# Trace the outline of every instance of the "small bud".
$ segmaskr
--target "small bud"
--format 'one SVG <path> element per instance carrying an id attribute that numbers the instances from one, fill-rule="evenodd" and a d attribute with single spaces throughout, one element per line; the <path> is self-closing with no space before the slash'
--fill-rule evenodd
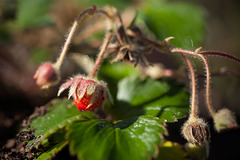
<path id="1" fill-rule="evenodd" d="M 185 139 L 189 141 L 188 142 L 192 143 L 192 144 L 201 146 L 206 144 L 209 140 L 210 138 L 210 134 L 208 126 L 202 119 L 198 118 L 194 118 L 190 116 L 190 117 L 185 123 L 182 128 L 182 133 Z"/>
<path id="2" fill-rule="evenodd" d="M 66 89 L 70 87 L 69 92 L 69 98 L 72 96 L 74 99 L 74 103 L 79 110 L 82 111 L 89 111 L 101 106 L 103 106 L 106 101 L 107 97 L 107 91 L 106 84 L 103 82 L 98 81 L 96 80 L 81 76 L 77 76 L 62 84 L 62 85 L 59 90 L 58 95 L 59 95 Z"/>
<path id="3" fill-rule="evenodd" d="M 50 87 L 58 83 L 60 79 L 59 69 L 58 69 L 54 66 L 55 65 L 49 62 L 46 62 L 44 63 L 38 67 L 38 68 L 33 78 L 36 79 L 36 84 L 43 89 L 49 88 Z"/>
<path id="4" fill-rule="evenodd" d="M 213 118 L 214 120 L 215 129 L 219 132 L 226 129 L 236 128 L 238 127 L 235 116 L 234 116 L 233 112 L 232 112 L 229 110 L 225 108 L 220 110 L 215 114 Z"/>
<path id="5" fill-rule="evenodd" d="M 49 88 L 50 87 L 58 83 L 60 79 L 59 73 L 59 69 L 56 68 L 53 64 L 49 62 L 44 62 L 46 63 L 41 64 L 38 68 L 33 78 L 36 79 L 36 84 L 43 89 Z"/>

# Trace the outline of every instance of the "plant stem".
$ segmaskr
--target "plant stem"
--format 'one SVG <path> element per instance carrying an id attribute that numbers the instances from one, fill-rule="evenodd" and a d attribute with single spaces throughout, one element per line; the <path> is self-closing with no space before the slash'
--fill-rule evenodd
<path id="1" fill-rule="evenodd" d="M 216 55 L 221 56 L 234 60 L 238 62 L 240 62 L 240 58 L 224 53 L 220 52 L 207 52 L 203 51 L 205 52 L 200 52 L 197 54 L 206 55 Z M 172 47 L 171 52 L 185 53 L 186 54 L 195 55 L 196 53 L 192 51 L 185 50 L 180 48 L 173 48 Z"/>
<path id="2" fill-rule="evenodd" d="M 196 81 L 194 72 L 192 64 L 188 57 L 183 54 L 181 54 L 185 60 L 188 66 L 190 73 L 191 80 L 192 84 L 191 82 L 192 86 L 191 84 L 192 88 L 191 86 L 192 89 L 191 98 L 191 116 L 192 118 L 196 118 L 197 109 L 196 100 Z"/>
<path id="3" fill-rule="evenodd" d="M 221 56 L 234 60 L 238 62 L 240 62 L 240 58 L 224 53 L 220 52 L 199 52 L 199 54 L 206 55 L 216 55 Z"/>
<path id="4" fill-rule="evenodd" d="M 197 54 L 203 61 L 205 65 L 206 73 L 206 81 L 207 79 L 206 84 L 206 99 L 207 105 L 211 115 L 214 116 L 215 114 L 215 112 L 211 104 L 210 97 L 210 72 L 208 63 L 206 59 L 203 55 L 199 54 Z"/>
<path id="5" fill-rule="evenodd" d="M 112 34 L 111 32 L 108 32 L 105 39 L 104 40 L 103 44 L 101 48 L 100 52 L 96 61 L 93 69 L 90 75 L 89 76 L 90 78 L 94 78 L 96 75 L 100 65 L 104 56 L 104 54 L 107 48 L 111 38 Z"/>
<path id="6" fill-rule="evenodd" d="M 185 53 L 183 54 L 195 55 L 195 52 L 189 51 L 190 50 L 186 50 L 179 48 L 172 48 L 171 51 L 172 52 Z"/>
<path id="7" fill-rule="evenodd" d="M 101 13 L 105 15 L 106 16 L 111 19 L 111 17 L 106 11 L 99 9 L 98 10 L 96 5 L 92 5 L 92 7 L 87 9 L 80 13 L 78 17 L 75 20 L 71 28 L 66 40 L 59 57 L 56 62 L 55 65 L 55 67 L 59 69 L 60 68 L 65 56 L 70 43 L 73 37 L 75 31 L 77 27 L 78 23 L 83 17 L 84 15 L 88 14 L 92 15 L 96 13 Z"/>
<path id="8" fill-rule="evenodd" d="M 66 54 L 66 52 L 68 48 L 73 36 L 75 31 L 78 24 L 77 20 L 76 22 L 75 20 L 74 23 L 72 26 L 67 38 L 62 50 L 60 54 L 60 56 L 55 64 L 56 67 L 59 68 L 60 68 L 61 65 Z"/>
<path id="9" fill-rule="evenodd" d="M 215 114 L 215 112 L 211 104 L 210 97 L 210 72 L 208 63 L 206 59 L 202 54 L 202 53 L 206 54 L 209 53 L 207 54 L 212 54 L 212 52 L 200 52 L 198 53 L 186 50 L 184 50 L 180 48 L 174 48 L 170 51 L 175 52 L 182 53 L 186 54 L 193 55 L 201 57 L 201 58 L 204 62 L 206 71 L 206 81 L 207 79 L 206 86 L 206 100 L 209 111 L 212 116 L 216 115 Z M 228 54 L 224 54 L 217 52 L 213 52 L 217 55 L 219 55 L 219 54 L 223 56 L 223 54 L 225 58 L 226 57 L 228 56 L 228 58 L 231 57 L 231 60 L 233 57 L 234 56 L 226 55 Z M 234 57 L 235 58 L 237 58 L 232 60 L 234 60 L 238 59 L 239 58 Z"/>

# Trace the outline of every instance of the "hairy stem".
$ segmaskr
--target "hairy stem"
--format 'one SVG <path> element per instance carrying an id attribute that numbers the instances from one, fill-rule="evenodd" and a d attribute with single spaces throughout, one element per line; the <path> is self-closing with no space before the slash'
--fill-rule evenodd
<path id="1" fill-rule="evenodd" d="M 207 79 L 206 86 L 206 100 L 209 111 L 212 116 L 214 116 L 215 112 L 211 104 L 210 97 L 210 72 L 208 63 L 206 59 L 202 54 L 203 53 L 207 54 L 205 53 L 207 52 L 196 52 L 198 53 L 190 51 L 181 49 L 182 48 L 174 48 L 170 51 L 175 52 L 186 54 L 197 56 L 202 57 L 200 58 L 204 61 L 206 72 L 206 81 Z M 233 57 L 233 56 L 228 55 L 228 56 Z M 215 52 L 218 53 L 220 52 Z M 209 53 L 211 53 L 210 51 Z M 226 55 L 225 53 L 224 55 Z"/>
<path id="2" fill-rule="evenodd" d="M 206 99 L 207 105 L 211 115 L 214 116 L 215 114 L 215 112 L 211 104 L 210 97 L 210 72 L 208 63 L 206 59 L 203 55 L 199 54 L 197 54 L 203 61 L 205 65 L 206 73 Z"/>
<path id="3" fill-rule="evenodd" d="M 56 68 L 60 68 L 65 56 L 70 43 L 72 39 L 76 29 L 79 21 L 83 18 L 83 16 L 87 14 L 92 15 L 96 13 L 101 13 L 105 15 L 109 18 L 111 19 L 111 17 L 106 11 L 99 9 L 98 10 L 96 5 L 92 5 L 92 7 L 87 9 L 80 13 L 78 17 L 75 20 L 71 28 L 66 40 L 59 57 L 56 62 L 55 65 Z"/>
<path id="4" fill-rule="evenodd" d="M 186 50 L 179 48 L 172 48 L 171 51 L 172 52 L 182 53 L 191 55 L 195 55 L 195 52 L 187 50 Z"/>
<path id="5" fill-rule="evenodd" d="M 183 54 L 182 55 L 186 62 L 188 66 L 190 73 L 191 80 L 191 84 L 192 88 L 191 86 L 192 91 L 191 96 L 191 116 L 192 118 L 196 118 L 197 111 L 196 96 L 196 81 L 194 72 L 192 64 L 189 59 L 188 57 Z"/>
<path id="6" fill-rule="evenodd" d="M 106 36 L 106 38 L 105 38 L 99 54 L 94 66 L 93 70 L 89 76 L 90 78 L 94 78 L 96 75 L 98 70 L 103 58 L 104 58 L 104 54 L 107 48 L 111 38 L 112 34 L 110 31 Z"/>
<path id="7" fill-rule="evenodd" d="M 206 55 L 216 55 L 221 56 L 234 60 L 238 62 L 240 62 L 240 58 L 224 53 L 220 52 L 199 52 L 199 54 Z"/>
<path id="8" fill-rule="evenodd" d="M 205 52 L 200 52 L 197 54 L 206 55 L 216 55 L 225 57 L 235 61 L 240 62 L 240 58 L 224 53 L 220 52 L 207 52 L 203 51 Z M 185 54 L 196 55 L 196 53 L 192 51 L 186 50 L 179 48 L 172 48 L 171 51 L 172 52 L 184 53 Z"/>
<path id="9" fill-rule="evenodd" d="M 63 61 L 66 54 L 68 48 L 73 36 L 78 24 L 77 20 L 76 22 L 75 20 L 74 22 L 69 33 L 65 43 L 60 54 L 59 58 L 58 58 L 56 63 L 55 64 L 56 67 L 59 68 L 60 68 L 61 65 Z"/>

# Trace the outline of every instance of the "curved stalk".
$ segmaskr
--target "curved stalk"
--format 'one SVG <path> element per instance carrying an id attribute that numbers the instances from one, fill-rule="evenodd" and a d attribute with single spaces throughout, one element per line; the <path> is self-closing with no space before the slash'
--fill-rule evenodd
<path id="1" fill-rule="evenodd" d="M 192 118 L 196 118 L 197 116 L 196 117 L 197 111 L 196 96 L 196 81 L 194 72 L 192 64 L 188 57 L 183 54 L 181 54 L 186 62 L 188 66 L 190 72 L 191 82 L 192 86 L 191 84 L 192 88 L 191 86 L 192 91 L 191 96 L 191 113 L 190 117 Z"/>
<path id="2" fill-rule="evenodd" d="M 206 100 L 209 111 L 212 116 L 216 115 L 215 114 L 215 112 L 211 104 L 210 97 L 210 72 L 208 63 L 206 59 L 203 55 L 199 54 L 197 54 L 203 61 L 205 65 L 206 75 Z"/>
<path id="3" fill-rule="evenodd" d="M 107 15 L 107 18 L 111 19 L 111 17 L 106 11 L 99 9 L 98 10 L 96 5 L 92 5 L 92 7 L 87 9 L 80 13 L 78 17 L 75 20 L 72 26 L 65 42 L 59 57 L 56 62 L 55 65 L 55 66 L 58 70 L 60 68 L 65 56 L 70 43 L 72 39 L 76 29 L 79 22 L 83 17 L 83 16 L 87 14 L 92 15 L 96 13 L 100 13 L 105 15 L 106 17 Z"/>
<path id="4" fill-rule="evenodd" d="M 224 53 L 220 52 L 210 52 L 205 51 L 201 52 L 197 52 L 197 54 L 206 55 L 216 55 L 228 58 L 235 61 L 240 62 L 240 58 Z M 173 48 L 172 47 L 171 52 L 175 52 L 187 54 L 192 55 L 196 55 L 196 52 L 191 51 L 182 49 L 180 48 Z"/>

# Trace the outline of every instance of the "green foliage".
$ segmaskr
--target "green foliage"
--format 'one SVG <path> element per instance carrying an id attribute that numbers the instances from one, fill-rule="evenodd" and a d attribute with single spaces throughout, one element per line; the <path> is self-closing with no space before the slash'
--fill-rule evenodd
<path id="1" fill-rule="evenodd" d="M 47 143 L 49 136 L 50 136 L 56 132 L 63 128 L 69 123 L 71 123 L 76 120 L 83 120 L 95 118 L 94 114 L 90 112 L 79 112 L 73 104 L 72 106 L 72 102 L 67 100 L 60 100 L 60 99 L 53 101 L 47 108 L 48 112 L 44 115 L 36 118 L 31 121 L 30 129 L 35 129 L 35 135 L 36 139 L 31 140 L 28 144 L 27 147 L 29 150 L 40 145 L 42 142 L 42 144 Z M 57 141 L 61 141 L 61 139 Z"/>
<path id="2" fill-rule="evenodd" d="M 161 79 L 155 80 L 148 78 L 144 78 L 140 76 L 140 71 L 131 65 L 122 63 L 103 64 L 99 73 L 99 79 L 103 79 L 107 84 L 110 92 L 113 98 L 114 104 L 108 103 L 106 107 L 103 111 L 109 119 L 103 119 L 98 117 L 92 112 L 81 112 L 72 104 L 72 100 L 60 99 L 55 100 L 46 107 L 47 112 L 43 115 L 34 114 L 30 124 L 30 129 L 36 129 L 34 134 L 36 138 L 28 142 L 27 147 L 28 150 L 39 147 L 44 150 L 38 152 L 38 160 L 51 158 L 69 144 L 70 151 L 80 159 L 87 159 L 91 160 L 100 159 L 109 159 L 113 160 L 130 159 L 135 159 L 142 160 L 154 158 L 158 160 L 163 159 L 185 159 L 186 154 L 179 145 L 175 144 L 170 145 L 166 143 L 162 146 L 164 141 L 163 134 L 168 133 L 163 126 L 165 122 L 173 122 L 180 118 L 188 116 L 189 107 L 189 94 L 184 90 L 184 86 L 171 79 Z M 192 42 L 197 45 L 201 44 L 204 28 L 203 13 L 199 7 L 184 3 L 167 3 L 163 1 L 152 0 L 143 2 L 137 21 L 143 21 L 147 26 L 156 36 L 160 40 L 170 36 L 174 36 L 173 44 L 179 47 L 188 48 L 192 48 Z M 28 28 L 51 23 L 51 19 L 47 13 L 53 1 L 48 0 L 18 0 L 19 8 L 16 23 L 23 28 Z M 76 0 L 85 5 L 97 4 L 100 8 L 106 4 L 113 5 L 119 9 L 123 9 L 131 3 L 131 1 L 107 0 L 101 1 L 97 0 L 87 1 L 82 1 Z M 47 58 L 48 53 L 47 49 L 42 48 L 33 51 L 31 59 L 37 64 L 45 60 L 41 58 Z"/>
<path id="3" fill-rule="evenodd" d="M 201 8 L 195 5 L 187 3 L 179 2 L 169 3 L 165 3 L 162 1 L 158 2 L 154 1 L 153 3 L 146 2 L 142 5 L 142 9 L 139 13 L 139 18 L 144 20 L 149 29 L 154 33 L 159 40 L 162 40 L 166 38 L 172 36 L 176 39 L 171 40 L 171 44 L 175 45 L 175 46 L 188 49 L 192 49 L 194 46 L 198 46 L 202 44 L 204 32 L 204 17 L 203 12 Z"/>
<path id="4" fill-rule="evenodd" d="M 49 158 L 58 152 L 69 142 L 71 152 L 77 155 L 79 159 L 149 159 L 149 157 L 157 156 L 158 150 L 162 143 L 165 130 L 162 126 L 165 121 L 172 122 L 187 115 L 189 110 L 188 105 L 188 94 L 184 91 L 183 86 L 177 83 L 173 80 L 153 80 L 149 78 L 141 80 L 139 76 L 139 71 L 128 64 L 121 63 L 117 63 L 112 65 L 107 64 L 102 67 L 100 75 L 105 78 L 110 77 L 113 79 L 108 82 L 110 93 L 116 89 L 116 93 L 113 97 L 115 103 L 107 109 L 114 118 L 120 120 L 113 121 L 102 119 L 96 119 L 95 115 L 91 112 L 79 112 L 70 100 L 54 100 L 47 108 L 47 113 L 32 120 L 30 128 L 35 130 L 36 139 L 32 140 L 28 143 L 29 150 L 35 147 L 39 147 L 45 148 L 44 152 L 39 152 L 39 159 Z M 112 88 L 113 85 L 118 86 Z"/>
<path id="5" fill-rule="evenodd" d="M 140 75 L 139 70 L 135 69 L 132 64 L 124 63 L 120 62 L 122 63 L 116 63 L 110 64 L 108 63 L 102 66 L 100 70 L 100 75 L 107 79 L 111 78 L 114 82 L 117 82 L 125 77 L 131 76 L 135 75 L 136 76 Z"/>
<path id="6" fill-rule="evenodd" d="M 149 78 L 140 81 L 139 77 L 127 77 L 118 83 L 118 90 L 114 106 L 111 111 L 118 119 L 128 118 L 133 116 L 146 115 L 157 116 L 162 122 L 164 121 L 171 122 L 178 118 L 181 118 L 188 115 L 188 101 L 189 97 L 187 93 L 183 90 L 183 86 L 178 84 L 172 80 L 153 80 Z"/>
<path id="7" fill-rule="evenodd" d="M 69 126 L 69 131 L 67 136 L 70 140 L 70 146 L 71 152 L 76 153 L 79 159 L 92 159 L 104 160 L 109 159 L 114 160 L 131 159 L 146 160 L 157 152 L 157 147 L 163 140 L 161 136 L 164 132 L 164 129 L 160 125 L 160 121 L 154 117 L 146 116 L 141 116 L 139 117 L 133 118 L 126 120 L 113 122 L 106 120 L 91 120 L 87 122 L 81 122 L 81 121 L 74 123 Z"/>
<path id="8" fill-rule="evenodd" d="M 118 90 L 117 85 L 120 80 L 126 77 L 131 76 L 139 76 L 140 74 L 139 70 L 135 69 L 132 64 L 122 63 L 115 63 L 111 64 L 107 63 L 108 64 L 105 64 L 101 67 L 99 75 L 100 75 L 99 77 L 104 80 L 107 84 L 111 94 L 112 94 L 113 97 L 117 97 L 116 96 Z"/>
<path id="9" fill-rule="evenodd" d="M 16 21 L 19 26 L 23 28 L 35 27 L 36 26 L 48 24 L 52 24 L 52 20 L 51 20 L 50 16 L 47 15 L 47 13 L 51 4 L 52 4 L 53 0 L 18 0 L 18 10 L 17 19 Z"/>

